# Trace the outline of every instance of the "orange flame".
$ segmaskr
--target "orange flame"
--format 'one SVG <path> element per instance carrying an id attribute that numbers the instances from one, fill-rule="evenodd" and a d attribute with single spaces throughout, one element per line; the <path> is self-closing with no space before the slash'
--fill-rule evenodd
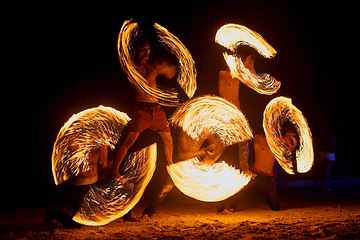
<path id="1" fill-rule="evenodd" d="M 225 146 L 229 146 L 238 142 L 253 138 L 250 127 L 245 117 L 237 107 L 223 98 L 212 96 L 203 96 L 189 101 L 182 105 L 174 114 L 171 119 L 171 124 L 180 127 L 194 140 L 199 141 L 204 136 L 210 134 L 216 135 Z M 184 194 L 203 201 L 220 201 L 229 197 L 236 193 L 250 181 L 246 176 L 224 162 L 219 162 L 212 165 L 206 165 L 195 158 L 167 166 L 168 172 L 175 184 Z"/>
<path id="2" fill-rule="evenodd" d="M 237 46 L 242 45 L 248 45 L 257 50 L 260 54 L 266 58 L 272 58 L 276 53 L 275 49 L 263 39 L 261 35 L 241 25 L 233 24 L 226 24 L 218 30 L 215 38 L 215 42 L 234 52 L 235 52 Z M 281 86 L 281 82 L 268 74 L 252 74 L 244 65 L 241 58 L 240 58 L 235 55 L 230 55 L 226 53 L 223 53 L 224 58 L 228 66 L 233 77 L 237 78 L 249 87 L 261 94 L 271 95 L 276 93 Z"/>
<path id="3" fill-rule="evenodd" d="M 225 146 L 229 146 L 238 142 L 253 138 L 252 131 L 244 115 L 236 106 L 225 99 L 215 96 L 203 96 L 191 100 L 183 104 L 173 115 L 169 120 L 172 125 L 181 127 L 190 137 L 197 141 L 202 137 L 210 133 L 214 134 L 219 137 Z"/>
<path id="4" fill-rule="evenodd" d="M 52 156 L 52 169 L 55 183 L 57 185 L 71 178 L 89 170 L 89 164 L 88 160 L 92 151 L 103 146 L 108 146 L 114 149 L 120 137 L 123 128 L 130 119 L 127 115 L 112 108 L 100 106 L 96 108 L 88 109 L 72 116 L 64 125 L 60 130 L 54 145 Z M 156 143 L 128 156 L 126 162 L 130 162 L 126 167 L 125 181 L 121 181 L 113 180 L 107 183 L 101 185 L 97 184 L 92 185 L 89 191 L 84 198 L 79 210 L 73 219 L 78 222 L 85 225 L 104 225 L 124 215 L 135 206 L 140 199 L 155 170 L 156 162 Z"/>
<path id="5" fill-rule="evenodd" d="M 107 224 L 112 221 L 123 216 L 131 210 L 139 201 L 152 177 L 156 167 L 156 143 L 151 145 L 128 156 L 129 160 L 124 160 L 132 163 L 127 168 L 127 173 L 124 181 L 113 180 L 107 184 L 103 185 L 93 185 L 85 196 L 80 208 L 72 220 L 85 225 L 99 226 Z"/>
<path id="6" fill-rule="evenodd" d="M 122 129 L 130 119 L 126 114 L 109 107 L 100 106 L 98 107 L 85 110 L 77 114 L 74 114 L 64 125 L 59 132 L 53 147 L 52 158 L 52 168 L 55 184 L 57 185 L 72 177 L 89 170 L 89 165 L 87 161 L 92 150 L 104 146 L 108 146 L 113 149 L 120 138 Z"/>
<path id="7" fill-rule="evenodd" d="M 291 158 L 291 153 L 283 141 L 282 138 L 281 128 L 283 123 L 288 119 L 295 127 L 300 139 L 300 148 L 296 151 L 297 169 L 299 173 L 304 173 L 310 170 L 313 164 L 314 159 L 312 139 L 312 136 L 306 120 L 301 111 L 294 106 L 290 98 L 278 97 L 268 103 L 263 114 L 263 126 L 268 144 L 271 150 L 279 163 L 287 173 L 294 174 Z"/>
<path id="8" fill-rule="evenodd" d="M 156 89 L 149 86 L 143 76 L 136 70 L 131 52 L 133 39 L 137 34 L 138 36 L 140 30 L 137 23 L 132 19 L 131 19 L 124 22 L 118 36 L 118 52 L 121 65 L 129 80 L 139 91 L 159 99 L 159 103 L 168 106 L 177 106 L 178 102 L 177 93 L 172 91 L 162 89 L 157 86 Z M 195 64 L 190 53 L 180 40 L 159 24 L 155 23 L 154 26 L 157 31 L 159 41 L 167 47 L 178 58 L 180 66 L 177 80 L 182 88 L 190 99 L 194 94 L 197 86 L 196 81 L 196 73 Z"/>
<path id="9" fill-rule="evenodd" d="M 251 179 L 247 176 L 224 162 L 219 162 L 212 165 L 207 165 L 202 163 L 196 158 L 173 164 L 167 167 L 168 172 L 178 189 L 188 196 L 189 196 L 202 201 L 212 202 L 224 200 L 240 191 Z"/>

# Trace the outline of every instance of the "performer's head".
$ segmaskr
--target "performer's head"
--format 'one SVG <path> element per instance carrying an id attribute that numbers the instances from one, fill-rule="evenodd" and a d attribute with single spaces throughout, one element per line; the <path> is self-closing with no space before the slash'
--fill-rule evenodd
<path id="1" fill-rule="evenodd" d="M 239 44 L 236 48 L 235 51 L 235 55 L 240 58 L 244 64 L 244 66 L 250 70 L 254 69 L 254 66 L 256 58 L 258 54 L 256 50 L 253 48 L 247 45 L 243 45 Z"/>
<path id="2" fill-rule="evenodd" d="M 142 65 L 149 59 L 150 51 L 150 46 L 148 38 L 146 36 L 142 35 L 143 36 L 139 36 L 135 41 L 133 45 L 133 49 L 134 59 L 137 63 Z"/>
<path id="3" fill-rule="evenodd" d="M 282 133 L 284 141 L 287 146 L 289 151 L 292 152 L 297 149 L 298 149 L 299 137 L 297 133 L 296 129 L 293 124 L 290 123 L 290 121 L 285 121 L 282 126 Z"/>
<path id="4" fill-rule="evenodd" d="M 163 47 L 159 47 L 161 48 L 156 50 L 154 54 L 153 53 L 151 57 L 148 62 L 155 66 L 159 74 L 167 79 L 171 79 L 175 77 L 178 71 L 178 67 L 179 63 L 177 58 L 170 52 Z"/>

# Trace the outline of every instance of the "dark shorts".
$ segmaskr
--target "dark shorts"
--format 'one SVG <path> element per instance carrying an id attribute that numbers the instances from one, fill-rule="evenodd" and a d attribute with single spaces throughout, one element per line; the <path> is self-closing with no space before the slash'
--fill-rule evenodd
<path id="1" fill-rule="evenodd" d="M 136 132 L 140 133 L 147 129 L 150 129 L 154 131 L 161 131 L 170 132 L 170 128 L 169 128 L 167 119 L 166 114 L 160 105 L 156 104 L 148 103 L 137 103 L 133 117 L 129 125 L 129 132 Z"/>

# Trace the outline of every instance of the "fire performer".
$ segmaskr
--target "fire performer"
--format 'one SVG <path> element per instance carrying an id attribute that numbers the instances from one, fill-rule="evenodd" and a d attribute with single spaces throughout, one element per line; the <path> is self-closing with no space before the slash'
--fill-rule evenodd
<path id="1" fill-rule="evenodd" d="M 198 141 L 193 139 L 181 129 L 178 129 L 177 146 L 177 150 L 176 159 L 181 160 L 187 160 L 192 158 L 201 157 L 203 162 L 206 164 L 214 164 L 219 158 L 222 154 L 226 148 L 216 136 L 212 134 L 208 134 L 206 135 Z M 166 178 L 162 187 L 155 193 L 147 206 L 144 210 L 141 219 L 143 221 L 148 221 L 152 216 L 163 201 L 167 195 L 172 189 L 174 187 L 174 183 L 168 174 L 166 174 Z M 207 145 L 204 147 L 202 146 Z"/>
<path id="2" fill-rule="evenodd" d="M 123 143 L 120 146 L 116 154 L 112 171 L 113 178 L 121 179 L 122 178 L 119 172 L 119 168 L 129 149 L 136 141 L 140 133 L 148 129 L 155 131 L 160 135 L 163 141 L 165 157 L 168 165 L 172 164 L 173 146 L 173 141 L 165 112 L 160 106 L 157 99 L 139 91 L 134 85 L 133 88 L 135 95 L 135 112 L 129 126 L 129 132 Z M 173 78 L 177 72 L 177 61 L 175 57 L 164 49 L 162 49 L 161 54 L 158 54 L 149 61 L 150 53 L 150 46 L 147 37 L 141 35 L 134 44 L 134 57 L 137 71 L 145 78 L 146 84 L 153 88 L 156 88 L 156 78 L 161 75 L 168 79 Z M 137 221 L 130 212 L 124 216 L 124 219 L 130 219 L 130 221 Z"/>
<path id="3" fill-rule="evenodd" d="M 235 195 L 230 205 L 230 212 L 235 212 L 239 201 L 245 196 L 250 189 L 257 189 L 261 191 L 265 194 L 267 205 L 268 203 L 269 208 L 275 211 L 279 211 L 280 207 L 278 197 L 274 172 L 274 164 L 276 160 L 268 145 L 266 138 L 264 134 L 256 134 L 254 138 L 254 144 L 253 144 L 255 155 L 255 160 L 253 164 L 250 169 L 254 177 L 250 182 L 239 194 Z M 286 145 L 288 149 L 292 154 L 292 158 L 295 156 L 295 152 L 297 148 L 299 140 L 295 129 L 290 122 L 286 121 L 283 125 L 282 130 L 283 137 L 282 140 Z M 243 161 L 242 165 L 248 165 L 248 161 Z M 295 166 L 297 164 L 292 164 Z"/>
<path id="4" fill-rule="evenodd" d="M 166 160 L 168 165 L 172 164 L 173 142 L 170 129 L 167 121 L 166 114 L 159 104 L 157 99 L 141 92 L 135 87 L 133 87 L 135 94 L 135 112 L 129 126 L 129 132 L 126 138 L 116 154 L 114 164 L 112 170 L 112 174 L 113 178 L 122 178 L 119 172 L 120 165 L 127 153 L 129 148 L 134 144 L 140 133 L 147 129 L 150 129 L 159 133 L 163 141 Z M 172 54 L 163 49 L 163 54 L 156 57 L 148 62 L 150 51 L 150 46 L 148 40 L 143 35 L 134 45 L 134 56 L 136 60 L 136 67 L 146 80 L 148 85 L 153 88 L 156 88 L 156 78 L 161 75 L 168 79 L 173 78 L 177 72 L 176 61 L 172 55 Z"/>
<path id="5" fill-rule="evenodd" d="M 219 72 L 218 85 L 219 91 L 219 95 L 224 98 L 231 102 L 240 109 L 240 100 L 239 96 L 240 80 L 232 76 L 228 67 L 227 70 L 223 70 Z M 243 61 L 244 65 L 252 74 L 256 74 L 255 65 L 255 61 L 257 54 L 256 50 L 249 46 L 245 45 L 239 45 L 236 49 L 235 54 Z M 252 177 L 252 173 L 248 169 L 246 166 L 243 166 L 242 162 L 247 161 L 248 157 L 247 155 L 248 149 L 248 142 L 241 142 L 238 146 L 240 165 L 240 169 L 248 175 Z"/>
<path id="6" fill-rule="evenodd" d="M 92 185 L 94 184 L 103 178 L 105 179 L 111 169 L 112 163 L 111 155 L 108 154 L 108 150 L 107 146 L 103 146 L 93 151 L 88 160 L 89 166 L 90 169 L 88 171 L 81 173 L 69 180 L 67 180 L 71 182 L 71 197 L 73 197 L 73 208 L 71 217 L 69 214 L 52 208 L 46 211 L 46 215 L 44 221 L 45 224 L 52 225 L 54 220 L 58 221 L 62 224 L 67 227 L 74 228 L 81 228 L 82 225 L 74 221 L 73 218 L 75 216 L 79 209 L 84 197 Z"/>
<path id="7" fill-rule="evenodd" d="M 240 80 L 237 78 L 232 76 L 229 67 L 227 69 L 219 72 L 218 83 L 219 95 L 224 98 L 231 102 L 240 109 L 240 96 L 239 98 Z M 249 46 L 245 45 L 239 45 L 236 49 L 235 53 L 243 62 L 245 67 L 249 69 L 252 74 L 256 74 L 255 65 L 255 61 L 257 54 L 256 50 Z M 247 162 L 248 160 L 248 141 L 238 143 L 238 153 L 240 164 L 240 170 L 244 172 L 248 176 L 254 179 L 256 175 L 249 170 Z M 227 214 L 224 203 L 217 205 L 217 209 L 219 213 Z"/>

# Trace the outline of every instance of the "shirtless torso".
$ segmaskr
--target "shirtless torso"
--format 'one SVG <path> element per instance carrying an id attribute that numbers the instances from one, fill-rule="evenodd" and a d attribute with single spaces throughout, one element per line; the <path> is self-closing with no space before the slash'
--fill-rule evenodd
<path id="1" fill-rule="evenodd" d="M 101 146 L 101 147 L 93 151 L 87 161 L 89 165 L 89 170 L 85 172 L 79 174 L 73 178 L 73 184 L 76 185 L 87 185 L 92 184 L 96 182 L 101 178 L 107 177 L 112 166 L 112 161 L 111 154 L 109 157 L 107 146 Z"/>
<path id="2" fill-rule="evenodd" d="M 230 73 L 230 72 L 229 68 L 228 70 L 224 70 L 219 72 L 219 77 L 218 84 L 219 92 L 220 96 L 226 99 L 235 105 L 239 108 L 240 108 L 239 92 L 240 80 L 236 78 L 233 78 Z"/>
<path id="3" fill-rule="evenodd" d="M 265 175 L 274 175 L 273 168 L 275 160 L 275 159 L 267 143 L 266 137 L 265 136 L 260 134 L 256 134 L 254 138 L 254 139 L 255 161 L 252 167 L 252 169 Z"/>

